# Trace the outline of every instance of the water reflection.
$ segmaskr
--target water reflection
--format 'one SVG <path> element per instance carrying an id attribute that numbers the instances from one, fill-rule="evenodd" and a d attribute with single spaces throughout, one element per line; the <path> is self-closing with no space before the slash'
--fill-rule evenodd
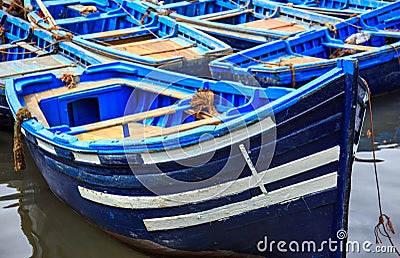
<path id="1" fill-rule="evenodd" d="M 2 219 L 2 229 L 0 240 L 7 237 L 7 241 L 0 241 L 0 257 L 7 257 L 46 257 L 50 258 L 59 257 L 91 257 L 95 258 L 108 257 L 148 257 L 135 251 L 90 225 L 79 215 L 75 213 L 52 194 L 29 154 L 27 156 L 27 169 L 21 173 L 12 172 L 12 156 L 12 132 L 1 131 L 0 137 L 1 145 L 1 170 L 0 183 L 7 184 L 12 193 L 3 192 L 0 186 L 0 204 L 5 205 L 2 199 L 11 199 L 13 204 L 17 203 L 19 216 L 7 216 L 7 221 Z M 15 234 L 21 235 L 21 226 L 25 241 L 17 241 L 20 236 L 8 236 L 5 232 L 5 228 Z M 20 220 L 18 224 L 9 224 L 10 218 Z M 0 213 L 0 218 L 6 216 L 4 208 Z M 15 256 L 3 255 L 15 252 Z"/>

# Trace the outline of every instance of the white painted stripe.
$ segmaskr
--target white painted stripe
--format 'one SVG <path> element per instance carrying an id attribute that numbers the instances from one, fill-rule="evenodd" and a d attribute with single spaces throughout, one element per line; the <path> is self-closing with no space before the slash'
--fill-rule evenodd
<path id="1" fill-rule="evenodd" d="M 26 132 L 24 128 L 21 128 L 21 133 L 25 136 L 26 136 Z"/>
<path id="2" fill-rule="evenodd" d="M 244 157 L 246 162 L 252 173 L 253 177 L 255 177 L 256 181 L 258 184 L 261 190 L 264 194 L 267 194 L 267 191 L 256 170 L 250 158 L 244 145 L 240 143 L 239 147 Z"/>
<path id="3" fill-rule="evenodd" d="M 126 196 L 110 194 L 87 189 L 78 185 L 79 191 L 82 197 L 91 201 L 105 205 L 122 208 L 133 209 L 141 209 L 160 208 L 173 207 L 190 203 L 194 203 L 228 196 L 240 193 L 249 189 L 259 186 L 253 183 L 257 181 L 253 176 L 242 178 L 233 181 L 209 187 L 180 193 L 160 196 Z M 263 184 L 267 184 L 309 171 L 310 170 L 335 161 L 339 160 L 339 152 L 340 148 L 337 146 L 285 164 L 259 173 L 257 177 L 261 178 Z"/>
<path id="4" fill-rule="evenodd" d="M 85 153 L 73 152 L 74 157 L 76 161 L 78 161 L 88 163 L 97 164 L 101 164 L 100 160 L 97 153 Z"/>
<path id="5" fill-rule="evenodd" d="M 263 194 L 244 201 L 234 203 L 208 210 L 194 213 L 168 217 L 145 219 L 143 221 L 148 231 L 153 231 L 177 229 L 208 223 L 221 220 L 225 220 L 230 217 L 242 214 L 251 211 L 299 198 L 311 194 L 334 188 L 337 186 L 337 173 L 335 172 L 323 176 L 299 183 L 270 192 L 267 195 Z"/>
<path id="6" fill-rule="evenodd" d="M 150 164 L 161 163 L 171 161 L 177 161 L 195 156 L 200 155 L 211 152 L 215 152 L 217 148 L 220 149 L 243 141 L 248 139 L 253 136 L 266 131 L 270 130 L 274 128 L 276 124 L 270 117 L 267 117 L 257 123 L 252 124 L 244 128 L 241 128 L 223 135 L 224 136 L 217 137 L 211 140 L 200 143 L 202 144 L 197 144 L 181 148 L 160 152 L 153 152 L 145 153 L 141 154 L 144 164 Z"/>
<path id="7" fill-rule="evenodd" d="M 52 145 L 37 138 L 36 137 L 38 145 L 38 146 L 43 149 L 55 155 L 57 155 L 57 154 L 53 145 Z"/>

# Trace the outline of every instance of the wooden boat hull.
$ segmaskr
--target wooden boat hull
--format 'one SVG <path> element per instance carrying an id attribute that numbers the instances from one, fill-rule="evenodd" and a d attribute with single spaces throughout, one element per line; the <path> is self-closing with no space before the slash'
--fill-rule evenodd
<path id="1" fill-rule="evenodd" d="M 367 0 L 367 1 L 354 0 L 340 1 L 305 1 L 299 0 L 301 1 L 294 0 L 292 1 L 280 0 L 273 2 L 277 2 L 292 6 L 292 7 L 317 13 L 343 18 L 347 18 L 355 16 L 359 14 L 367 12 L 378 8 L 388 4 L 388 2 L 382 1 Z"/>
<path id="2" fill-rule="evenodd" d="M 218 131 L 207 130 L 215 135 L 218 148 L 214 149 L 212 158 L 199 166 L 183 166 L 203 159 L 207 152 L 197 151 L 197 155 L 180 159 L 176 156 L 167 156 L 168 149 L 154 146 L 151 152 L 140 150 L 139 145 L 130 149 L 115 141 L 91 143 L 91 149 L 79 150 L 79 143 L 73 137 L 60 134 L 51 141 L 43 134 L 46 130 L 38 122 L 30 120 L 23 123 L 26 140 L 33 157 L 53 192 L 57 196 L 90 222 L 137 247 L 140 239 L 150 244 L 147 252 L 161 246 L 184 252 L 224 251 L 265 256 L 263 240 L 300 241 L 311 239 L 319 243 L 330 239 L 344 243 L 335 233 L 339 230 L 346 230 L 353 155 L 358 142 L 365 108 L 366 92 L 357 76 L 357 66 L 348 61 L 341 64 L 347 74 L 343 74 L 339 68 L 328 73 L 311 84 L 289 95 L 287 100 L 272 106 L 274 117 L 262 115 L 256 123 L 248 124 L 247 128 L 232 131 L 226 136 L 233 140 L 229 145 L 221 141 Z M 178 199 L 170 199 L 174 194 L 156 195 L 148 184 L 162 191 L 174 191 L 169 183 L 163 180 L 163 173 L 181 182 L 195 182 L 213 177 L 220 171 L 219 183 L 192 190 L 178 191 Z M 246 163 L 240 146 L 244 142 L 248 148 L 248 152 L 258 171 L 264 174 L 262 183 L 251 183 L 256 177 Z M 14 114 L 20 105 L 15 98 L 15 91 L 10 88 L 7 95 Z M 183 150 L 187 151 L 198 146 L 187 144 L 197 140 L 189 136 L 180 138 Z M 321 250 L 323 256 L 338 257 L 341 251 Z M 225 183 L 232 184 L 226 191 L 213 192 Z M 276 142 L 269 139 L 276 124 Z M 229 177 L 236 173 L 240 177 L 232 182 Z M 281 255 L 275 248 L 267 255 Z M 268 155 L 263 150 L 270 150 L 271 144 L 276 145 Z M 295 257 L 307 254 L 292 252 Z M 267 157 L 273 153 L 273 157 L 270 163 Z M 202 196 L 209 196 L 204 199 L 197 199 Z"/>

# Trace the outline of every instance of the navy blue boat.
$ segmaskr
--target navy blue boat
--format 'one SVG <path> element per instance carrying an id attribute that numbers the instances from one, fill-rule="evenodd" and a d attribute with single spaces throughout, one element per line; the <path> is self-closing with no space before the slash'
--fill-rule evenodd
<path id="1" fill-rule="evenodd" d="M 145 1 L 140 3 L 165 13 L 166 11 L 171 12 L 169 16 L 174 18 L 178 21 L 203 31 L 220 39 L 237 49 L 246 49 L 264 43 L 273 41 L 303 32 L 309 29 L 322 27 L 342 21 L 341 19 L 300 10 L 285 6 L 281 6 L 273 2 L 262 0 L 236 1 L 218 0 L 184 1 L 176 0 L 172 0 L 161 5 L 154 4 L 153 1 Z"/>
<path id="2" fill-rule="evenodd" d="M 113 63 L 90 66 L 80 75 L 77 87 L 69 90 L 64 87 L 64 83 L 50 73 L 7 80 L 6 95 L 15 116 L 23 106 L 31 111 L 34 118 L 22 122 L 23 132 L 32 155 L 54 194 L 89 221 L 115 237 L 145 251 L 177 256 L 200 255 L 218 256 L 283 255 L 276 250 L 264 249 L 264 241 L 294 241 L 314 240 L 317 245 L 330 239 L 344 245 L 347 241 L 336 232 L 346 230 L 352 164 L 363 121 L 366 97 L 365 85 L 359 77 L 357 62 L 343 59 L 338 67 L 299 89 L 272 87 L 266 89 L 249 87 L 239 84 L 201 79 L 127 63 Z M 340 257 L 342 249 L 333 250 L 323 249 L 318 255 L 326 257 Z M 291 253 L 295 257 L 311 255 L 300 251 Z"/>
<path id="3" fill-rule="evenodd" d="M 400 30 L 400 2 L 394 3 L 350 19 L 338 24 L 330 29 L 322 29 L 305 33 L 286 40 L 262 45 L 218 59 L 210 63 L 210 68 L 214 78 L 241 82 L 245 84 L 258 84 L 264 87 L 272 86 L 299 87 L 335 67 L 339 57 L 346 55 L 359 60 L 360 68 L 360 75 L 369 82 L 372 94 L 380 94 L 399 88 L 400 72 L 398 56 Z"/>
<path id="4" fill-rule="evenodd" d="M 121 4 L 113 0 L 100 2 L 80 0 L 81 1 L 44 1 L 42 9 L 34 11 L 28 14 L 29 19 L 43 28 L 50 30 L 55 33 L 72 37 L 71 41 L 95 52 L 119 60 L 124 60 L 154 66 L 158 66 L 170 63 L 190 61 L 192 65 L 197 65 L 196 60 L 201 61 L 204 57 L 225 55 L 233 51 L 230 46 L 202 32 L 177 22 L 169 17 L 150 12 L 147 7 L 131 2 L 121 1 Z M 49 13 L 45 16 L 40 12 Z M 35 6 L 34 0 L 32 6 Z"/>
<path id="5" fill-rule="evenodd" d="M 33 73 L 47 71 L 51 71 L 59 76 L 65 73 L 81 72 L 85 66 L 92 64 L 98 64 L 104 60 L 71 43 L 58 41 L 53 39 L 51 34 L 45 31 L 38 29 L 33 30 L 32 26 L 27 22 L 15 17 L 9 15 L 5 12 L 0 10 L 0 29 L 2 36 L 0 36 L 0 125 L 7 125 L 12 123 L 13 119 L 5 97 L 4 80 L 8 78 L 24 76 Z"/>

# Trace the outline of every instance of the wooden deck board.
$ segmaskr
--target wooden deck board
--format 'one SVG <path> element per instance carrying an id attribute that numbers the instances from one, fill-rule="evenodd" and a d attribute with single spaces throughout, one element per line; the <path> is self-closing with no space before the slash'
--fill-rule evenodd
<path id="1" fill-rule="evenodd" d="M 265 65 L 268 67 L 285 66 L 301 64 L 315 62 L 326 60 L 322 58 L 310 57 L 294 57 L 292 58 L 287 59 L 280 61 L 282 62 L 269 63 Z"/>
<path id="2" fill-rule="evenodd" d="M 121 45 L 113 46 L 111 48 L 121 51 L 126 51 L 126 52 L 138 55 L 152 57 L 152 58 L 162 60 L 160 59 L 172 58 L 178 56 L 189 59 L 196 58 L 200 56 L 196 51 L 192 50 L 195 46 L 188 48 L 184 48 L 187 47 L 178 43 L 171 39 L 165 39 L 161 40 L 148 40 L 140 42 L 129 43 Z"/>
<path id="3" fill-rule="evenodd" d="M 129 123 L 128 127 L 130 136 L 129 139 L 142 139 L 160 136 L 163 136 L 185 131 L 199 127 L 207 125 L 216 125 L 221 123 L 221 120 L 215 117 L 211 117 L 180 125 L 164 128 L 156 126 L 151 126 L 145 125 L 138 123 Z M 123 129 L 122 125 L 114 125 L 109 127 L 105 128 L 98 129 L 93 131 L 86 132 L 75 135 L 79 140 L 92 141 L 90 140 L 115 139 L 123 139 Z"/>
<path id="4" fill-rule="evenodd" d="M 59 55 L 48 55 L 46 56 L 29 58 L 25 59 L 3 62 L 0 63 L 0 78 L 2 78 L 14 76 L 27 74 L 37 72 L 41 72 L 49 70 L 71 67 L 76 64 L 65 58 Z"/>
<path id="5" fill-rule="evenodd" d="M 153 92 L 164 95 L 169 96 L 180 99 L 188 98 L 192 95 L 170 89 L 166 89 L 162 87 L 145 82 L 132 82 L 121 79 L 110 79 L 101 81 L 101 83 L 97 82 L 84 83 L 78 84 L 76 88 L 69 89 L 66 87 L 62 87 L 49 90 L 38 93 L 36 93 L 39 101 L 47 98 L 50 96 L 54 97 L 77 92 L 93 89 L 95 88 L 108 86 L 121 84 L 126 85 L 140 89 Z"/>
<path id="6" fill-rule="evenodd" d="M 306 30 L 306 28 L 298 25 L 295 24 L 297 23 L 291 23 L 283 21 L 276 19 L 270 18 L 268 19 L 262 20 L 258 20 L 242 24 L 244 26 L 252 28 L 263 29 L 274 30 L 286 32 L 295 33 L 300 32 Z"/>
<path id="7" fill-rule="evenodd" d="M 24 99 L 26 105 L 34 117 L 36 117 L 39 123 L 40 123 L 45 127 L 49 127 L 48 123 L 40 107 L 39 108 L 39 103 L 35 94 L 30 94 L 32 95 L 25 96 Z"/>

